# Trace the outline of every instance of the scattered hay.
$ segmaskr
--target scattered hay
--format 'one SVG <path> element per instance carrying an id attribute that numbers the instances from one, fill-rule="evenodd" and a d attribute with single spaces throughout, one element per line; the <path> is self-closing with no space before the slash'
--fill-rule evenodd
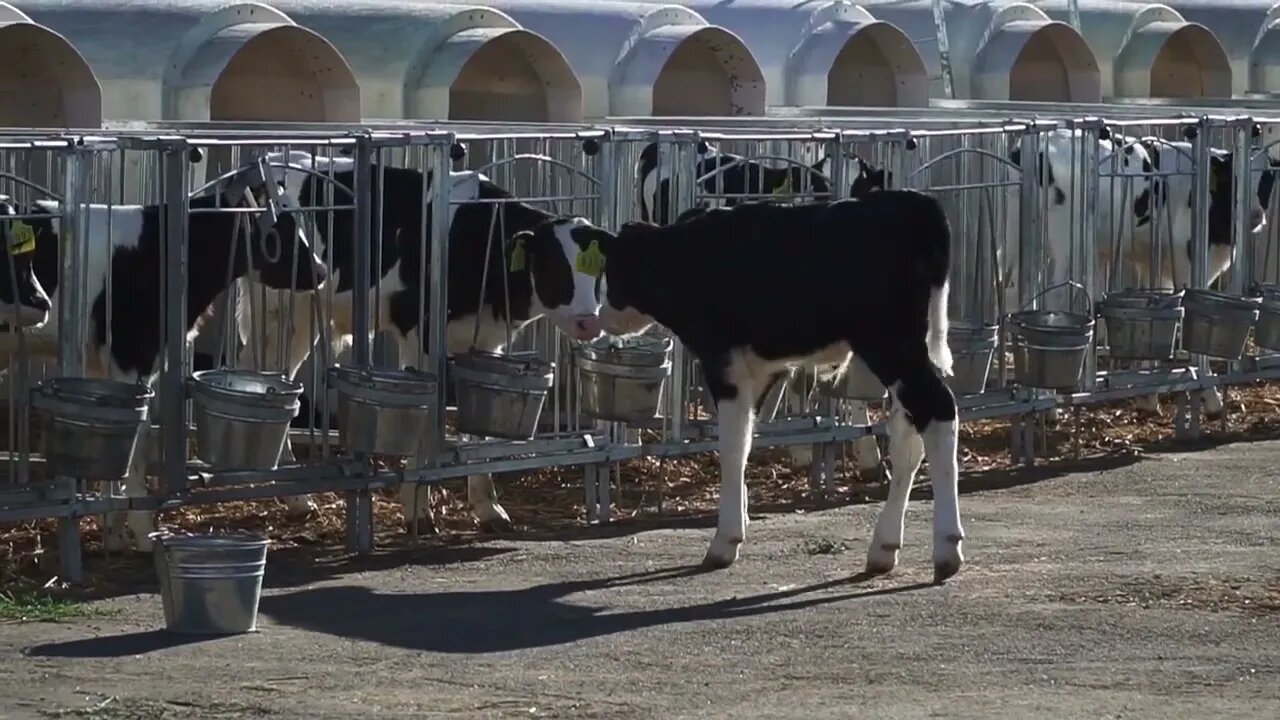
<path id="1" fill-rule="evenodd" d="M 612 498 L 615 521 L 640 523 L 660 518 L 699 516 L 714 512 L 719 489 L 716 453 L 676 459 L 639 458 L 622 464 Z M 312 495 L 318 511 L 306 519 L 288 519 L 283 502 L 275 499 L 221 503 L 217 505 L 186 507 L 160 513 L 159 526 L 186 531 L 245 530 L 266 533 L 274 548 L 340 549 L 345 540 L 345 503 L 338 493 Z M 859 473 L 847 453 L 837 461 L 836 481 L 820 501 L 809 494 L 808 468 L 793 466 L 783 448 L 756 451 L 748 468 L 751 508 L 757 513 L 790 512 L 869 501 L 880 489 L 880 472 Z M 1127 402 L 1087 408 L 1074 435 L 1071 415 L 1047 429 L 1047 449 L 1037 448 L 1038 459 L 1052 461 L 1071 456 L 1073 439 L 1078 439 L 1082 455 L 1137 453 L 1168 446 L 1173 433 L 1171 400 L 1162 402 L 1162 417 L 1139 414 Z M 580 527 L 585 513 L 581 467 L 554 467 L 527 473 L 499 474 L 500 500 L 521 533 L 547 533 Z M 1227 418 L 1204 424 L 1205 441 L 1247 441 L 1280 437 L 1280 384 L 1263 384 L 1234 390 L 1225 400 Z M 57 522 L 48 520 L 0 526 L 0 588 L 54 574 L 51 549 Z M 961 425 L 961 467 L 969 472 L 1010 468 L 1008 421 L 984 420 Z M 437 486 L 432 503 L 441 536 L 420 538 L 425 543 L 465 541 L 479 533 L 466 501 L 465 479 Z M 406 535 L 395 489 L 374 492 L 375 542 L 381 546 L 402 543 Z M 80 520 L 87 556 L 102 555 L 102 537 L 96 516 Z M 922 469 L 922 485 L 927 485 L 927 466 Z"/>

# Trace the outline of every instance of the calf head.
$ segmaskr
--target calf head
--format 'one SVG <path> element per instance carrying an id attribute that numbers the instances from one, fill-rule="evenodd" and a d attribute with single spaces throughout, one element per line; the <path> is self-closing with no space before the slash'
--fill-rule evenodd
<path id="1" fill-rule="evenodd" d="M 604 258 L 590 231 L 596 229 L 581 216 L 544 221 L 532 230 L 521 231 L 513 235 L 505 250 L 511 272 L 528 272 L 532 289 L 531 305 L 535 314 L 548 316 L 563 333 L 579 341 L 592 341 L 602 334 L 597 286 L 603 272 Z"/>
<path id="2" fill-rule="evenodd" d="M 602 229 L 593 227 L 583 233 L 599 247 L 605 260 L 604 269 L 599 286 L 599 293 L 602 304 L 600 314 L 603 327 L 608 334 L 621 337 L 640 334 L 656 323 L 655 319 L 637 307 L 636 289 L 631 286 L 635 278 L 639 278 L 645 273 L 636 273 L 634 267 L 628 272 L 619 272 L 619 267 L 627 263 L 623 256 L 627 242 L 645 243 L 645 239 L 632 237 L 655 231 L 659 226 L 644 222 L 630 222 L 624 224 L 617 235 Z M 719 209 L 702 212 L 721 212 Z"/>
<path id="3" fill-rule="evenodd" d="M 1233 152 L 1210 154 L 1209 181 L 1210 204 L 1208 213 L 1209 244 L 1226 246 L 1233 245 L 1234 205 L 1234 189 L 1235 173 Z M 1247 232 L 1251 234 L 1259 232 L 1267 225 L 1266 210 L 1269 205 L 1271 190 L 1274 184 L 1274 174 L 1267 153 L 1260 153 L 1250 158 L 1250 183 L 1252 192 L 1248 193 L 1248 213 L 1246 217 Z"/>
<path id="4" fill-rule="evenodd" d="M 37 236 L 31 225 L 20 220 L 0 220 L 0 241 L 4 249 L 4 262 L 0 270 L 0 325 L 16 326 L 26 328 L 35 327 L 47 322 L 51 309 L 51 302 L 35 274 L 33 263 L 36 248 Z M 17 210 L 5 196 L 0 196 L 0 217 L 18 215 Z"/>
<path id="5" fill-rule="evenodd" d="M 256 207 L 265 209 L 250 225 L 248 241 L 237 242 L 237 268 L 242 263 L 248 277 L 270 288 L 300 292 L 310 292 L 320 289 L 327 279 L 328 271 L 323 261 L 318 257 L 302 227 L 300 204 L 273 178 L 270 184 L 274 192 L 269 191 L 267 183 L 258 182 L 236 195 L 233 199 L 237 207 Z M 228 192 L 235 193 L 234 185 Z"/>
<path id="6" fill-rule="evenodd" d="M 855 155 L 850 158 L 857 162 L 858 172 L 850 187 L 850 197 L 855 199 L 865 197 L 871 193 L 886 189 L 891 178 L 886 169 L 874 167 L 859 157 Z"/>

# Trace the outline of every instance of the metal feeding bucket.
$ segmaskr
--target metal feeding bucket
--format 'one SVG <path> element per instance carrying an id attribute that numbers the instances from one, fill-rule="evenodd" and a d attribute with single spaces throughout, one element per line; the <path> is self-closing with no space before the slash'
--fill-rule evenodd
<path id="1" fill-rule="evenodd" d="M 161 532 L 151 534 L 157 545 L 153 557 L 161 593 L 166 629 L 176 633 L 214 635 L 247 633 L 255 630 L 268 547 L 267 538 L 237 533 L 201 534 L 173 534 Z"/>
<path id="2" fill-rule="evenodd" d="M 1280 352 L 1280 285 L 1272 284 L 1256 284 L 1254 288 L 1254 293 L 1261 298 L 1257 320 L 1254 330 L 1254 340 L 1258 347 L 1267 350 Z"/>
<path id="3" fill-rule="evenodd" d="M 603 339 L 574 348 L 574 360 L 578 370 L 578 390 L 582 411 L 593 418 L 622 422 L 639 422 L 657 417 L 662 401 L 664 388 L 672 367 L 670 359 L 673 343 L 672 338 L 639 336 L 620 342 Z"/>
<path id="4" fill-rule="evenodd" d="M 1204 289 L 1187 290 L 1183 303 L 1185 310 L 1183 333 L 1183 347 L 1190 353 L 1221 359 L 1234 360 L 1242 357 L 1250 330 L 1258 318 L 1262 297 L 1245 297 Z"/>
<path id="5" fill-rule="evenodd" d="M 330 386 L 336 390 L 339 437 L 341 445 L 350 451 L 368 454 L 408 457 L 416 454 L 421 440 L 426 434 L 431 404 L 435 401 L 438 385 L 435 375 L 417 370 L 365 369 L 339 364 L 330 368 L 328 375 Z"/>
<path id="6" fill-rule="evenodd" d="M 1149 290 L 1127 290 L 1107 294 L 1099 303 L 1099 313 L 1104 320 L 1111 357 L 1117 359 L 1140 360 L 1168 360 L 1173 358 L 1179 326 L 1184 316 L 1183 291 Z"/>
<path id="7" fill-rule="evenodd" d="M 277 467 L 287 436 L 291 420 L 298 414 L 302 384 L 288 380 L 283 374 L 245 370 L 213 369 L 193 373 L 188 380 L 188 390 L 193 402 L 193 413 L 196 431 L 197 457 L 217 471 L 273 470 Z"/>
<path id="8" fill-rule="evenodd" d="M 985 391 L 994 353 L 998 344 L 999 324 L 983 324 L 961 321 L 953 321 L 949 324 L 947 341 L 953 357 L 953 376 L 944 379 L 955 394 L 963 395 L 979 394 Z"/>
<path id="9" fill-rule="evenodd" d="M 830 398 L 868 402 L 878 402 L 887 396 L 887 390 L 865 364 L 856 357 L 851 358 L 844 373 L 839 376 L 816 380 L 815 386 L 819 394 Z"/>
<path id="10" fill-rule="evenodd" d="M 97 480 L 115 481 L 127 477 L 138 443 L 142 423 L 148 419 L 149 402 L 155 391 L 143 385 L 104 379 L 62 377 L 48 379 L 37 384 L 32 390 L 32 409 L 49 419 L 49 425 L 43 436 L 43 449 L 51 475 Z"/>
<path id="11" fill-rule="evenodd" d="M 1095 322 L 1088 311 L 1082 313 L 1052 310 L 1023 310 L 1009 315 L 1012 334 L 1013 369 L 1015 382 L 1025 387 L 1063 391 L 1074 391 L 1079 385 L 1086 358 L 1092 342 Z M 1072 281 L 1067 281 L 1043 290 L 1031 302 L 1056 288 L 1065 287 L 1078 291 L 1085 299 L 1085 306 L 1091 309 L 1093 304 L 1081 285 Z"/>
<path id="12" fill-rule="evenodd" d="M 456 428 L 459 432 L 479 436 L 518 440 L 532 439 L 548 392 L 554 380 L 554 364 L 540 359 L 529 352 L 516 355 L 501 355 L 478 351 L 471 351 L 457 356 L 450 361 L 450 372 L 456 390 L 457 408 Z"/>

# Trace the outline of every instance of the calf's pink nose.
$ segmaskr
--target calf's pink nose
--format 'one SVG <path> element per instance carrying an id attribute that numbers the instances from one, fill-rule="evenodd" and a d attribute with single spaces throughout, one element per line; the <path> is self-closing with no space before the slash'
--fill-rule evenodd
<path id="1" fill-rule="evenodd" d="M 579 340 L 586 341 L 592 340 L 600 336 L 603 332 L 602 324 L 599 317 L 595 315 L 585 315 L 575 317 L 573 323 L 573 329 L 575 338 Z"/>

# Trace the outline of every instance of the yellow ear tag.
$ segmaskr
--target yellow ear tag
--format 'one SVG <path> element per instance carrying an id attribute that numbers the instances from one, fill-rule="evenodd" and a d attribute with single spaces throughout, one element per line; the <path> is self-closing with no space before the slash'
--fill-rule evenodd
<path id="1" fill-rule="evenodd" d="M 523 239 L 517 239 L 512 250 L 509 266 L 510 272 L 520 272 L 525 270 L 527 263 L 525 247 Z"/>
<path id="2" fill-rule="evenodd" d="M 599 248 L 598 241 L 592 241 L 587 248 L 579 253 L 576 262 L 576 271 L 594 278 L 598 278 L 603 273 L 605 265 L 605 258 Z"/>
<path id="3" fill-rule="evenodd" d="M 11 255 L 18 255 L 30 253 L 35 250 L 35 232 L 30 226 L 21 221 L 14 221 L 10 227 L 10 241 L 9 251 Z"/>

